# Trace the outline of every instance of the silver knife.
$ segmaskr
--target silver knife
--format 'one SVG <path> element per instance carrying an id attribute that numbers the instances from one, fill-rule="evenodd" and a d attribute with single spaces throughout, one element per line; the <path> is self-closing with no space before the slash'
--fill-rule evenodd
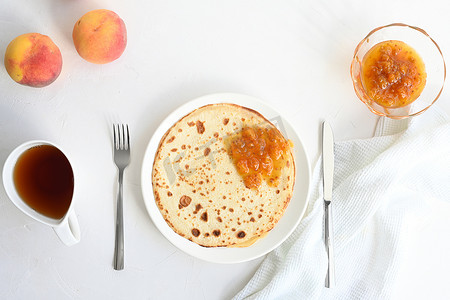
<path id="1" fill-rule="evenodd" d="M 325 245 L 327 250 L 328 260 L 328 268 L 325 286 L 329 288 L 333 287 L 335 283 L 334 261 L 333 240 L 332 211 L 332 192 L 333 186 L 334 164 L 334 141 L 332 129 L 329 123 L 325 121 L 323 124 L 322 158 L 323 168 L 323 193 L 325 216 L 325 230 L 324 228 Z"/>

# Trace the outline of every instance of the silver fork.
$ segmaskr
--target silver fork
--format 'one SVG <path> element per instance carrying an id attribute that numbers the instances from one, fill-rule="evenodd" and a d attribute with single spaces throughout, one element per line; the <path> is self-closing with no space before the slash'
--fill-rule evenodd
<path id="1" fill-rule="evenodd" d="M 130 142 L 128 125 L 121 124 L 113 124 L 114 161 L 119 171 L 119 176 L 118 180 L 119 184 L 119 189 L 117 201 L 116 223 L 115 240 L 114 267 L 115 270 L 122 270 L 124 267 L 124 241 L 123 218 L 123 175 L 124 169 L 128 166 L 130 159 Z"/>

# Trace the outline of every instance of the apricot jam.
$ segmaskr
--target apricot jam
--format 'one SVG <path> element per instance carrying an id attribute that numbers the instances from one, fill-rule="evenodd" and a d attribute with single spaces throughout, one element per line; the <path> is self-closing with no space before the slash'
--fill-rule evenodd
<path id="1" fill-rule="evenodd" d="M 389 40 L 377 44 L 371 48 L 363 58 L 361 77 L 364 88 L 369 97 L 381 106 L 388 108 L 396 108 L 405 106 L 417 99 L 425 87 L 426 79 L 425 65 L 421 58 L 415 50 L 404 42 L 393 40 Z"/>
<path id="2" fill-rule="evenodd" d="M 278 130 L 274 128 L 256 127 L 244 127 L 241 131 L 234 136 L 230 137 L 229 142 L 229 153 L 238 172 L 242 177 L 247 188 L 256 189 L 260 186 L 264 179 L 269 186 L 278 186 L 280 179 L 281 171 L 286 165 L 288 157 L 287 153 L 291 146 L 284 138 Z"/>

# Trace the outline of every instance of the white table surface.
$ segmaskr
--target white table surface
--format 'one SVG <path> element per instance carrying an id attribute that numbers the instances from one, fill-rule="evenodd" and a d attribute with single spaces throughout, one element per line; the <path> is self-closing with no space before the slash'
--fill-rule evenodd
<path id="1" fill-rule="evenodd" d="M 336 141 L 372 137 L 377 118 L 355 96 L 349 73 L 354 47 L 373 28 L 397 21 L 423 27 L 440 45 L 445 57 L 450 58 L 450 1 L 399 1 L 381 0 L 372 5 L 364 1 L 277 1 L 255 0 L 248 1 L 172 0 L 167 1 L 69 0 L 14 1 L 0 0 L 0 58 L 4 57 L 6 47 L 12 39 L 23 33 L 36 32 L 49 35 L 59 47 L 63 56 L 63 68 L 60 77 L 50 86 L 38 89 L 21 86 L 10 79 L 2 63 L 0 67 L 0 162 L 2 166 L 10 151 L 22 142 L 34 139 L 46 139 L 64 147 L 72 161 L 80 171 L 76 176 L 80 197 L 74 204 L 82 232 L 82 242 L 72 247 L 64 246 L 50 228 L 31 219 L 18 210 L 7 198 L 4 189 L 0 187 L 0 299 L 227 299 L 243 288 L 264 258 L 238 264 L 223 265 L 205 262 L 187 255 L 173 246 L 159 233 L 146 212 L 140 188 L 140 171 L 145 148 L 157 126 L 170 112 L 191 99 L 211 93 L 232 92 L 252 95 L 275 107 L 289 121 L 303 141 L 313 166 L 319 156 L 319 124 L 326 119 L 333 125 Z M 121 16 L 128 29 L 128 45 L 122 57 L 108 65 L 95 65 L 82 60 L 75 50 L 71 36 L 74 22 L 85 13 L 96 8 L 109 8 Z M 129 123 L 131 130 L 132 161 L 125 174 L 124 192 L 125 204 L 125 271 L 113 271 L 115 201 L 117 172 L 112 160 L 111 124 L 116 121 Z M 450 95 L 446 87 L 437 105 L 450 113 Z M 408 275 L 405 270 L 405 286 L 400 286 L 399 295 L 408 295 Z"/>

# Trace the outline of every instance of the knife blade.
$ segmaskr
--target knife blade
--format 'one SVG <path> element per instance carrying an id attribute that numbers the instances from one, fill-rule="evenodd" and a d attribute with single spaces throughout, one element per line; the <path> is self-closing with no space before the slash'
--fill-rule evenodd
<path id="1" fill-rule="evenodd" d="M 326 277 L 325 286 L 329 288 L 333 287 L 335 283 L 334 262 L 333 239 L 332 204 L 332 194 L 334 170 L 334 140 L 332 128 L 327 121 L 323 122 L 322 147 L 323 182 L 323 188 L 324 210 L 325 217 L 324 228 L 325 245 L 327 250 L 328 262 L 327 276 Z"/>

